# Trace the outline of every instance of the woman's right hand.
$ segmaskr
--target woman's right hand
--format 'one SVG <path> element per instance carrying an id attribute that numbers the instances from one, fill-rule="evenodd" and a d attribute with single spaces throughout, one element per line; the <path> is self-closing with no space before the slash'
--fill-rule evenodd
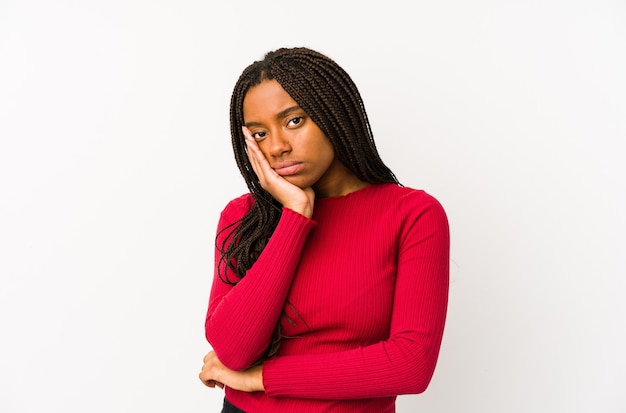
<path id="1" fill-rule="evenodd" d="M 260 181 L 261 186 L 285 207 L 290 209 L 308 218 L 312 218 L 315 194 L 312 188 L 301 188 L 289 182 L 270 167 L 269 163 L 253 138 L 249 129 L 243 126 L 242 130 L 246 140 L 248 155 L 252 167 Z"/>
<path id="2" fill-rule="evenodd" d="M 228 387 L 236 390 L 248 392 L 264 391 L 262 372 L 262 364 L 248 369 L 240 371 L 234 371 L 224 366 L 217 356 L 214 351 L 210 351 L 203 359 L 204 364 L 199 375 L 200 380 L 208 387 L 213 388 L 217 386 L 221 388 Z"/>

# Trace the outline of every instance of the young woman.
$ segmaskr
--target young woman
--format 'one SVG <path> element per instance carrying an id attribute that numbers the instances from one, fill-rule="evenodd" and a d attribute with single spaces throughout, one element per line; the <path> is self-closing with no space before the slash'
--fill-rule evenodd
<path id="1" fill-rule="evenodd" d="M 306 47 L 274 50 L 244 70 L 233 91 L 230 114 L 232 141 L 237 164 L 251 192 L 231 201 L 221 213 L 216 238 L 215 270 L 205 327 L 207 338 L 213 349 L 206 355 L 200 378 L 207 386 L 226 388 L 224 412 L 272 413 L 289 412 L 394 412 L 396 395 L 424 392 L 434 372 L 443 333 L 447 305 L 449 270 L 449 234 L 446 216 L 440 204 L 426 192 L 401 186 L 378 156 L 361 96 L 347 73 L 331 59 Z"/>

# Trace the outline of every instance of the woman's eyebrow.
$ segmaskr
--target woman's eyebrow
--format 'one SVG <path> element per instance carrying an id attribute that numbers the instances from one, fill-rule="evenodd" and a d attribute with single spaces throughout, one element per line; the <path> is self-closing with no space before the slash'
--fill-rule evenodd
<path id="1" fill-rule="evenodd" d="M 302 110 L 302 109 L 299 105 L 296 105 L 289 107 L 280 111 L 280 112 L 276 114 L 275 118 L 277 119 L 281 119 L 293 112 Z M 253 122 L 248 122 L 243 125 L 247 127 L 262 126 L 261 122 L 257 122 L 251 121 Z"/>
<path id="2" fill-rule="evenodd" d="M 299 105 L 295 105 L 291 107 L 289 107 L 279 112 L 276 116 L 277 119 L 279 119 L 283 118 L 292 112 L 300 110 L 302 110 L 302 109 Z"/>

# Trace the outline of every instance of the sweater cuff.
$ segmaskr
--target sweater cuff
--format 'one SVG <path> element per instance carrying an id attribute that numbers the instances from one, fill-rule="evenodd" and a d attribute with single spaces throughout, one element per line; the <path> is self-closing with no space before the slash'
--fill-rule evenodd
<path id="1" fill-rule="evenodd" d="M 288 234 L 299 235 L 298 232 L 304 232 L 305 235 L 313 228 L 317 226 L 317 222 L 305 216 L 286 207 L 282 207 L 282 215 L 275 231 L 275 233 L 281 234 L 286 230 Z"/>

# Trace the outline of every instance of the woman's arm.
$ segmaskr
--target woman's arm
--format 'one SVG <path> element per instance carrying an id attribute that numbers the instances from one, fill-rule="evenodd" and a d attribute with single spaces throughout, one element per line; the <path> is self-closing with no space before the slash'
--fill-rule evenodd
<path id="1" fill-rule="evenodd" d="M 427 388 L 434 371 L 441 343 L 446 315 L 449 281 L 449 233 L 447 219 L 442 207 L 435 200 L 404 227 L 408 229 L 401 236 L 389 339 L 375 344 L 346 351 L 327 354 L 315 354 L 274 357 L 263 364 L 263 385 L 268 396 L 325 399 L 344 399 L 381 397 L 422 392 Z"/>
<path id="2" fill-rule="evenodd" d="M 282 216 L 268 243 L 256 262 L 247 272 L 245 277 L 234 287 L 221 281 L 217 272 L 217 264 L 220 259 L 220 252 L 216 249 L 215 258 L 215 273 L 205 327 L 207 338 L 223 363 L 230 368 L 236 370 L 247 368 L 263 354 L 269 344 L 283 307 L 305 240 L 314 223 L 310 220 L 313 211 L 314 195 L 312 188 L 302 189 L 290 183 L 272 169 L 247 128 L 242 127 L 246 140 L 249 159 L 262 187 L 283 205 Z M 240 218 L 247 211 L 233 215 L 226 212 L 222 213 L 217 233 L 221 235 L 216 244 L 221 245 L 226 235 L 219 231 Z M 229 274 L 232 279 L 235 275 Z"/>
<path id="3" fill-rule="evenodd" d="M 309 232 L 316 224 L 311 220 L 284 207 L 283 213 L 276 229 L 257 261 L 248 271 L 245 277 L 235 286 L 224 283 L 218 276 L 217 267 L 220 257 L 219 249 L 215 253 L 215 273 L 209 303 L 205 326 L 206 337 L 224 365 L 234 370 L 240 370 L 248 367 L 262 355 L 269 343 L 276 324 L 280 316 L 303 245 Z M 223 212 L 219 221 L 217 246 L 225 237 L 221 230 L 247 212 L 232 203 Z M 232 281 L 237 278 L 230 270 L 228 276 Z"/>

